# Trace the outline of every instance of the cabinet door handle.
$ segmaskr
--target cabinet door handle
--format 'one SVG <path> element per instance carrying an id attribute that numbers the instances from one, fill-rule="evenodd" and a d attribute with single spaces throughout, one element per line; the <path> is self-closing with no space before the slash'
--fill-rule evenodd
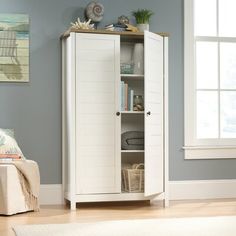
<path id="1" fill-rule="evenodd" d="M 151 112 L 149 111 L 148 110 L 147 115 L 151 115 Z"/>
<path id="2" fill-rule="evenodd" d="M 120 112 L 116 112 L 116 115 L 119 116 L 120 116 Z"/>

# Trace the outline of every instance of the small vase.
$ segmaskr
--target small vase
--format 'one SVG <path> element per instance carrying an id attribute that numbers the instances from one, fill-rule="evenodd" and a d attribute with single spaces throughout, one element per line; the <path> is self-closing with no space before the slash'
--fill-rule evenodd
<path id="1" fill-rule="evenodd" d="M 143 75 L 144 73 L 144 47 L 143 43 L 135 43 L 133 53 L 133 57 L 132 57 L 134 64 L 134 69 L 133 73 L 135 74 L 139 74 Z"/>
<path id="2" fill-rule="evenodd" d="M 137 28 L 138 28 L 140 32 L 144 32 L 145 30 L 149 31 L 149 24 L 137 24 Z"/>

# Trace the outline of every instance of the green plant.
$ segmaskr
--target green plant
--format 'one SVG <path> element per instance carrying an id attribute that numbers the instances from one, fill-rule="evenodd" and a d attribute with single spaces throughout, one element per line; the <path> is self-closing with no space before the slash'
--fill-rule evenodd
<path id="1" fill-rule="evenodd" d="M 133 11 L 132 14 L 135 17 L 137 25 L 138 24 L 145 24 L 149 23 L 150 17 L 154 14 L 151 10 L 143 9 L 138 9 L 137 11 Z"/>

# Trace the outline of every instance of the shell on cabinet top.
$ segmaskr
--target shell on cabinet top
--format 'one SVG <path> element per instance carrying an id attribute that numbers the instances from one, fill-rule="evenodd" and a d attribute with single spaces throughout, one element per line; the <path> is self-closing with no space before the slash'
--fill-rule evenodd
<path id="1" fill-rule="evenodd" d="M 104 11 L 104 6 L 102 4 L 95 1 L 91 1 L 93 2 L 90 2 L 87 6 L 85 11 L 87 18 L 92 20 L 92 22 L 99 22 L 103 19 Z"/>

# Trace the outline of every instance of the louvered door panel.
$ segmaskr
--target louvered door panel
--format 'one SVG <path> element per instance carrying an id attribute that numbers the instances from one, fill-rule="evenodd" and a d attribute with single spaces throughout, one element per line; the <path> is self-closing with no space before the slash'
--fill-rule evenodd
<path id="1" fill-rule="evenodd" d="M 145 104 L 145 170 L 145 196 L 153 195 L 160 193 L 164 191 L 163 187 L 164 183 L 164 174 L 163 141 L 164 143 L 163 134 L 163 37 L 153 33 L 145 31 L 145 36 Z"/>
<path id="2" fill-rule="evenodd" d="M 120 154 L 117 150 L 119 149 L 119 133 L 116 131 L 120 129 L 120 118 L 115 115 L 119 107 L 118 103 L 119 99 L 118 87 L 119 83 L 119 63 L 120 43 L 119 36 L 88 34 L 76 34 L 76 187 L 77 194 L 91 194 L 114 193 L 120 192 Z"/>

